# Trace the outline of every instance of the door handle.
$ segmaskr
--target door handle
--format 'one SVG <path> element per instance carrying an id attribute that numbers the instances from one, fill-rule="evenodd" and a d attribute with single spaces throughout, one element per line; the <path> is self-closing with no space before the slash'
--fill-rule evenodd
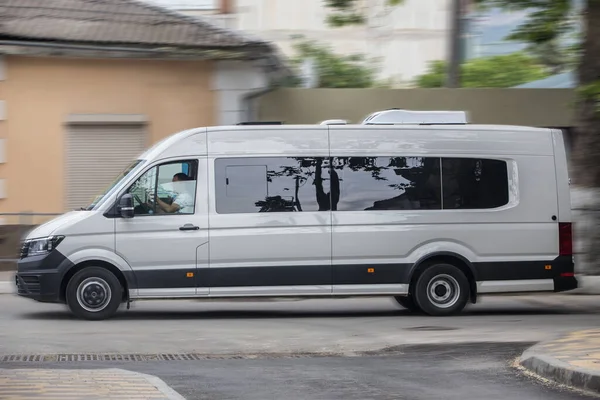
<path id="1" fill-rule="evenodd" d="M 190 231 L 197 230 L 201 229 L 199 227 L 192 224 L 186 224 L 180 227 L 179 226 L 179 230 L 184 231 Z"/>

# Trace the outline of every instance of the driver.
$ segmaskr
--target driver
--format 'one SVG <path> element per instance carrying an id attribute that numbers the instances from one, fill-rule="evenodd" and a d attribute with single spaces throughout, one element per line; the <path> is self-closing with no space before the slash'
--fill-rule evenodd
<path id="1" fill-rule="evenodd" d="M 194 201 L 192 196 L 184 191 L 180 193 L 176 193 L 170 205 L 161 200 L 160 198 L 156 197 L 156 202 L 159 208 L 159 212 L 170 213 L 178 213 L 189 214 L 193 213 Z M 178 173 L 173 176 L 172 181 L 173 182 L 189 181 L 191 179 L 184 173 Z"/>

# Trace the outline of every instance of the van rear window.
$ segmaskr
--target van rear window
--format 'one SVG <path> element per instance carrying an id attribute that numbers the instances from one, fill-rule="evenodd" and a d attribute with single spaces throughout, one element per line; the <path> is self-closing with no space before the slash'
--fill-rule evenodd
<path id="1" fill-rule="evenodd" d="M 509 189 L 507 165 L 505 161 L 488 159 L 458 158 L 442 158 L 442 182 L 444 197 L 444 209 L 490 209 L 505 206 L 509 201 Z"/>
<path id="2" fill-rule="evenodd" d="M 335 157 L 331 158 L 311 157 L 226 158 L 216 159 L 215 166 L 217 212 L 222 214 L 266 212 L 361 211 L 467 209 L 491 209 L 506 205 L 509 200 L 509 185 L 506 161 L 498 160 L 470 158 L 409 157 L 388 157 Z"/>

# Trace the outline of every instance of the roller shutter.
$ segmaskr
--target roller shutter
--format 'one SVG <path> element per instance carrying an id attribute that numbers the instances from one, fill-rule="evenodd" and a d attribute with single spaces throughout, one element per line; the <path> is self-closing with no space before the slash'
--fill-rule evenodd
<path id="1" fill-rule="evenodd" d="M 147 145 L 147 138 L 144 124 L 115 125 L 111 124 L 83 124 L 68 126 L 66 145 L 66 210 L 78 209 L 89 205 L 95 197 L 103 192 L 124 169 L 144 151 Z"/>

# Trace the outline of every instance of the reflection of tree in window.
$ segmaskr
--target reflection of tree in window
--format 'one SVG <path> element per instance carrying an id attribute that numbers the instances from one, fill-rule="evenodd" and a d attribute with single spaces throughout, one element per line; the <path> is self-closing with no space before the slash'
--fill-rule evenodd
<path id="1" fill-rule="evenodd" d="M 325 158 L 301 157 L 268 160 L 267 178 L 267 196 L 265 200 L 256 201 L 255 205 L 260 208 L 260 212 L 271 212 L 304 211 L 302 203 L 310 205 L 306 211 L 329 211 L 332 204 L 337 204 L 339 197 L 339 181 L 336 171 L 327 178 L 329 174 L 329 160 Z M 314 193 L 308 196 L 307 190 L 314 186 Z M 302 192 L 307 194 L 306 198 L 301 199 Z M 327 182 L 332 189 L 327 191 Z M 316 204 L 317 210 L 313 209 Z"/>
<path id="2" fill-rule="evenodd" d="M 338 157 L 335 162 L 335 168 L 343 169 L 344 195 L 340 209 L 348 211 L 371 210 L 433 209 L 441 209 L 441 190 L 439 168 L 439 158 L 407 157 L 356 157 L 346 158 Z"/>

